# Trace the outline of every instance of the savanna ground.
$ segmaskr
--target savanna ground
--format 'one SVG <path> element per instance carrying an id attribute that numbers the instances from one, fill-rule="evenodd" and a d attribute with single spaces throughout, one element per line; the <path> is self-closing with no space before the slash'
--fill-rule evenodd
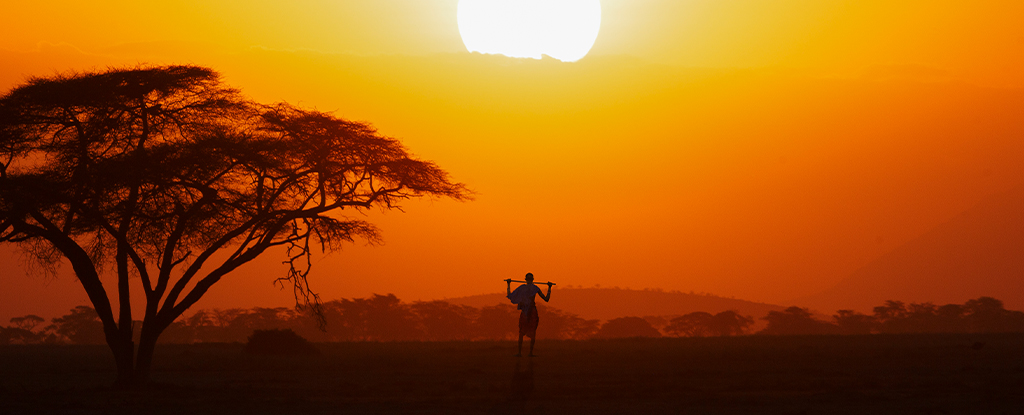
<path id="1" fill-rule="evenodd" d="M 1016 414 L 1024 410 L 1024 334 L 959 334 L 955 335 L 904 335 L 634 339 L 538 342 L 536 358 L 515 358 L 513 342 L 318 343 L 321 356 L 291 357 L 245 355 L 242 344 L 163 345 L 158 348 L 152 387 L 136 391 L 112 390 L 112 358 L 105 346 L 0 346 L 0 414 L 52 413 L 57 414 L 144 413 L 148 414 L 487 413 L 595 414 L 599 413 L 774 414 Z"/>

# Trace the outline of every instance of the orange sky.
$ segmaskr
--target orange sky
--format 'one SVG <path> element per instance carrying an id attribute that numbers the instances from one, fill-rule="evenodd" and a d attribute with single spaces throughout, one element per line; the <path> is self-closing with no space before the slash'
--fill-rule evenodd
<path id="1" fill-rule="evenodd" d="M 387 134 L 401 138 L 416 154 L 435 161 L 479 193 L 474 202 L 426 201 L 407 203 L 405 211 L 370 215 L 383 228 L 386 246 L 351 246 L 318 262 L 312 281 L 326 299 L 390 292 L 410 301 L 500 291 L 502 279 L 531 272 L 564 285 L 674 288 L 776 303 L 824 290 L 867 263 L 991 195 L 1020 183 L 1024 169 L 1024 5 L 1010 2 L 775 0 L 603 0 L 603 28 L 590 55 L 576 64 L 467 54 L 457 32 L 454 0 L 148 1 L 63 2 L 14 0 L 0 17 L 0 90 L 8 90 L 27 76 L 139 63 L 194 63 L 220 69 L 228 82 L 264 102 L 284 100 L 372 122 Z M 86 300 L 70 275 L 53 282 L 25 274 L 9 246 L 0 251 L 0 319 L 34 312 L 50 317 Z M 270 286 L 281 258 L 267 257 L 218 284 L 198 308 L 290 304 L 290 293 Z"/>

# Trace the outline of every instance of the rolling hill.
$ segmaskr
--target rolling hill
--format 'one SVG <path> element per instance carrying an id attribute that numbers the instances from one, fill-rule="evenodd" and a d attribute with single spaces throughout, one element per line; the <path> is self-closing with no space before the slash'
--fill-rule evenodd
<path id="1" fill-rule="evenodd" d="M 973 298 L 988 296 L 1003 300 L 1007 309 L 1024 309 L 1024 186 L 995 195 L 863 267 L 833 287 L 819 294 L 794 300 L 792 303 L 826 312 L 842 309 L 852 309 L 866 312 L 887 300 L 898 300 L 906 302 L 960 303 Z"/>
<path id="2" fill-rule="evenodd" d="M 606 288 L 560 288 L 556 286 L 552 293 L 551 301 L 548 305 L 580 316 L 587 319 L 607 320 L 627 316 L 653 316 L 680 315 L 698 311 L 716 313 L 727 310 L 734 310 L 744 315 L 748 315 L 758 319 L 772 310 L 780 310 L 785 307 L 708 295 L 648 290 L 637 290 Z M 509 303 L 504 294 L 495 293 L 446 299 L 449 302 L 477 307 Z"/>

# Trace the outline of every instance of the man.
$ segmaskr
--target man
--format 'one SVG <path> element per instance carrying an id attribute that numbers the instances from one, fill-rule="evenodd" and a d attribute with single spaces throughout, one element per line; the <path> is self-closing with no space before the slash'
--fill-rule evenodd
<path id="1" fill-rule="evenodd" d="M 507 279 L 507 296 L 513 304 L 517 304 L 521 312 L 519 320 L 519 337 L 517 357 L 521 356 L 524 335 L 530 337 L 530 357 L 535 357 L 533 353 L 536 337 L 536 332 L 539 322 L 539 317 L 535 301 L 535 297 L 538 293 L 542 299 L 547 303 L 550 299 L 552 283 L 548 282 L 548 286 L 547 295 L 543 294 L 538 286 L 534 284 L 534 277 L 532 273 L 527 273 L 525 279 L 527 283 L 518 287 L 513 292 L 511 289 L 511 279 Z"/>

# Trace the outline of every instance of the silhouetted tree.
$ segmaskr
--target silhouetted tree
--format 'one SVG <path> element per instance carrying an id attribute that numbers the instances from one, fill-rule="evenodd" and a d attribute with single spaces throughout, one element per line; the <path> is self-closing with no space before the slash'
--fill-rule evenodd
<path id="1" fill-rule="evenodd" d="M 323 303 L 322 313 L 327 323 L 327 330 L 323 333 L 326 341 L 351 341 L 357 339 L 357 333 L 361 333 L 361 328 L 353 327 L 352 322 L 345 316 L 346 303 L 340 300 L 336 300 Z M 300 330 L 300 332 L 305 332 L 305 330 Z"/>
<path id="2" fill-rule="evenodd" d="M 32 331 L 41 324 L 45 322 L 45 319 L 39 316 L 30 314 L 22 317 L 15 317 L 10 319 L 11 327 L 20 329 L 25 330 Z"/>
<path id="3" fill-rule="evenodd" d="M 294 315 L 294 311 L 281 307 L 275 308 L 255 307 L 255 308 L 244 310 L 231 320 L 230 325 L 248 333 L 258 329 L 266 330 L 275 329 L 286 329 Z"/>
<path id="4" fill-rule="evenodd" d="M 753 318 L 741 315 L 734 311 L 728 310 L 714 315 L 706 312 L 695 312 L 673 318 L 665 328 L 666 332 L 676 336 L 695 337 L 740 335 L 745 333 L 748 327 L 753 324 Z"/>
<path id="5" fill-rule="evenodd" d="M 186 318 L 179 318 L 165 329 L 159 340 L 160 343 L 178 344 L 191 344 L 199 341 L 194 328 L 189 326 L 184 320 Z"/>
<path id="6" fill-rule="evenodd" d="M 754 319 L 749 316 L 744 316 L 731 309 L 715 314 L 713 322 L 713 334 L 720 336 L 727 336 L 740 335 L 746 333 L 747 329 L 754 323 Z"/>
<path id="7" fill-rule="evenodd" d="M 918 333 L 928 333 L 937 332 L 941 330 L 936 314 L 937 306 L 929 302 L 924 303 L 912 303 L 907 306 L 907 326 L 911 328 L 911 332 Z"/>
<path id="8" fill-rule="evenodd" d="M 405 303 L 391 294 L 325 302 L 322 311 L 328 322 L 329 331 L 320 331 L 309 316 L 311 309 L 268 308 L 200 310 L 176 320 L 161 336 L 161 342 L 174 343 L 219 342 L 243 342 L 256 330 L 291 330 L 301 337 L 317 341 L 393 341 L 506 340 L 515 339 L 519 310 L 507 303 L 478 308 L 439 301 Z M 891 301 L 877 308 L 878 315 L 887 317 L 887 333 L 1020 332 L 1024 332 L 1024 312 L 1004 310 L 1000 301 L 982 296 L 963 305 L 951 304 L 936 307 L 930 303 L 904 303 Z M 90 326 L 96 342 L 100 335 L 101 324 L 90 307 L 79 307 L 43 330 L 36 330 L 44 320 L 34 315 L 13 318 L 9 327 L 0 327 L 0 344 L 86 342 L 74 327 Z M 761 334 L 865 334 L 880 332 L 877 317 L 841 309 L 833 316 L 835 324 L 818 321 L 805 309 L 795 307 L 768 315 L 769 325 Z M 660 333 L 656 325 L 664 323 L 664 333 L 677 336 L 727 336 L 744 334 L 754 320 L 731 310 L 715 314 L 699 312 L 673 317 L 648 316 L 640 318 Z M 599 321 L 584 319 L 574 314 L 548 307 L 543 310 L 542 337 L 561 339 L 585 339 L 593 337 L 631 337 L 630 329 L 606 325 L 603 331 Z M 59 325 L 63 336 L 55 333 Z M 644 324 L 634 321 L 634 328 Z"/>
<path id="9" fill-rule="evenodd" d="M 0 345 L 17 344 L 21 344 L 32 343 L 24 339 L 28 338 L 32 339 L 32 333 L 15 327 L 6 327 L 0 326 Z"/>
<path id="10" fill-rule="evenodd" d="M 660 332 L 664 334 L 664 330 L 670 323 L 671 316 L 657 316 L 649 315 L 641 317 L 645 320 L 654 328 Z"/>
<path id="11" fill-rule="evenodd" d="M 879 331 L 883 333 L 943 333 L 966 332 L 1017 332 L 1024 331 L 1024 312 L 1005 310 L 1001 301 L 990 297 L 982 297 L 967 301 L 964 305 L 950 304 L 939 306 L 929 303 L 915 303 L 907 304 L 897 301 L 888 301 L 882 306 L 873 308 Z"/>
<path id="12" fill-rule="evenodd" d="M 616 338 L 639 337 L 661 337 L 661 333 L 659 332 L 645 320 L 639 317 L 622 317 L 606 321 L 595 334 L 594 337 L 599 338 Z"/>
<path id="13" fill-rule="evenodd" d="M 518 335 L 517 324 L 520 312 L 514 305 L 508 304 L 498 304 L 498 305 L 482 307 L 479 312 L 474 324 L 473 330 L 476 338 L 480 339 L 503 340 L 514 340 Z"/>
<path id="14" fill-rule="evenodd" d="M 872 308 L 879 332 L 884 333 L 904 333 L 912 330 L 907 324 L 907 319 L 909 313 L 904 302 L 889 300 L 883 305 Z"/>
<path id="15" fill-rule="evenodd" d="M 538 335 L 547 338 L 580 340 L 592 337 L 598 330 L 600 326 L 599 320 L 590 320 L 582 318 L 575 314 L 570 313 L 551 307 L 544 307 L 541 312 L 542 323 L 538 326 Z M 518 319 L 518 312 L 515 318 L 512 323 L 517 325 Z"/>
<path id="16" fill-rule="evenodd" d="M 685 315 L 673 318 L 665 329 L 667 333 L 677 336 L 692 337 L 700 337 L 713 336 L 714 315 L 707 312 L 693 312 Z"/>
<path id="17" fill-rule="evenodd" d="M 352 334 L 351 340 L 376 341 L 392 341 L 415 340 L 421 339 L 422 333 L 418 327 L 417 317 L 408 304 L 402 303 L 394 294 L 382 295 L 375 294 L 371 297 L 364 299 L 340 300 L 342 323 Z"/>
<path id="18" fill-rule="evenodd" d="M 439 301 L 416 302 L 411 305 L 411 310 L 417 317 L 425 340 L 438 341 L 467 340 L 473 337 L 472 328 L 478 310 L 472 307 L 454 304 L 437 300 Z"/>
<path id="19" fill-rule="evenodd" d="M 834 334 L 838 331 L 837 327 L 829 323 L 815 319 L 807 309 L 794 306 L 788 308 L 783 311 L 769 311 L 768 315 L 762 319 L 767 320 L 768 324 L 766 328 L 759 332 L 760 334 L 777 335 L 802 335 L 825 334 Z"/>
<path id="20" fill-rule="evenodd" d="M 947 304 L 937 308 L 935 312 L 938 324 L 942 332 L 955 333 L 966 332 L 967 328 L 964 316 L 965 311 L 963 306 L 956 304 Z"/>
<path id="21" fill-rule="evenodd" d="M 1024 331 L 1024 313 L 1017 311 L 1009 311 L 1004 308 L 1002 301 L 991 297 L 978 297 L 980 298 L 967 301 L 964 305 L 966 325 L 971 332 L 1019 332 Z"/>
<path id="22" fill-rule="evenodd" d="M 833 316 L 841 334 L 857 335 L 862 334 L 870 334 L 875 328 L 876 322 L 874 317 L 850 310 L 838 310 L 836 315 Z"/>
<path id="23" fill-rule="evenodd" d="M 234 89 L 222 85 L 216 71 L 198 66 L 165 66 L 34 78 L 0 98 L 0 242 L 16 242 L 43 265 L 54 266 L 62 257 L 70 263 L 96 311 L 118 369 L 118 384 L 127 385 L 147 380 L 158 336 L 224 276 L 276 246 L 285 249 L 289 271 L 277 281 L 292 285 L 297 301 L 319 311 L 320 302 L 306 282 L 314 249 L 331 250 L 358 236 L 376 242 L 378 230 L 367 222 L 341 215 L 347 209 L 393 208 L 401 200 L 424 195 L 466 199 L 469 192 L 433 163 L 414 159 L 396 139 L 380 135 L 370 125 L 340 119 L 328 113 L 300 109 L 286 104 L 266 106 L 251 102 Z M 130 282 L 138 281 L 144 291 L 145 309 L 138 346 L 134 345 Z M 104 286 L 101 273 L 112 272 L 114 284 Z"/>
<path id="24" fill-rule="evenodd" d="M 955 305 L 948 305 L 939 307 L 930 302 L 922 303 L 912 303 L 906 304 L 899 301 L 887 301 L 885 305 L 874 308 L 878 331 L 882 333 L 925 333 L 956 332 L 961 330 L 962 326 L 961 310 Z"/>
<path id="25" fill-rule="evenodd" d="M 86 306 L 76 306 L 69 314 L 56 318 L 52 319 L 52 323 L 47 329 L 52 331 L 59 336 L 74 344 L 103 344 L 105 340 L 103 324 L 96 312 L 93 308 Z"/>
<path id="26" fill-rule="evenodd" d="M 228 315 L 240 312 L 239 309 L 226 311 L 218 310 L 199 310 L 190 316 L 177 319 L 173 324 L 166 329 L 162 338 L 168 337 L 167 342 L 182 342 L 186 343 L 201 342 L 228 342 L 237 340 L 227 336 L 226 329 L 230 324 Z"/>
<path id="27" fill-rule="evenodd" d="M 0 344 L 33 344 L 45 342 L 46 337 L 46 332 L 43 330 L 37 331 L 36 328 L 46 321 L 42 317 L 30 314 L 25 316 L 10 318 L 11 325 L 7 327 L 0 326 Z"/>

